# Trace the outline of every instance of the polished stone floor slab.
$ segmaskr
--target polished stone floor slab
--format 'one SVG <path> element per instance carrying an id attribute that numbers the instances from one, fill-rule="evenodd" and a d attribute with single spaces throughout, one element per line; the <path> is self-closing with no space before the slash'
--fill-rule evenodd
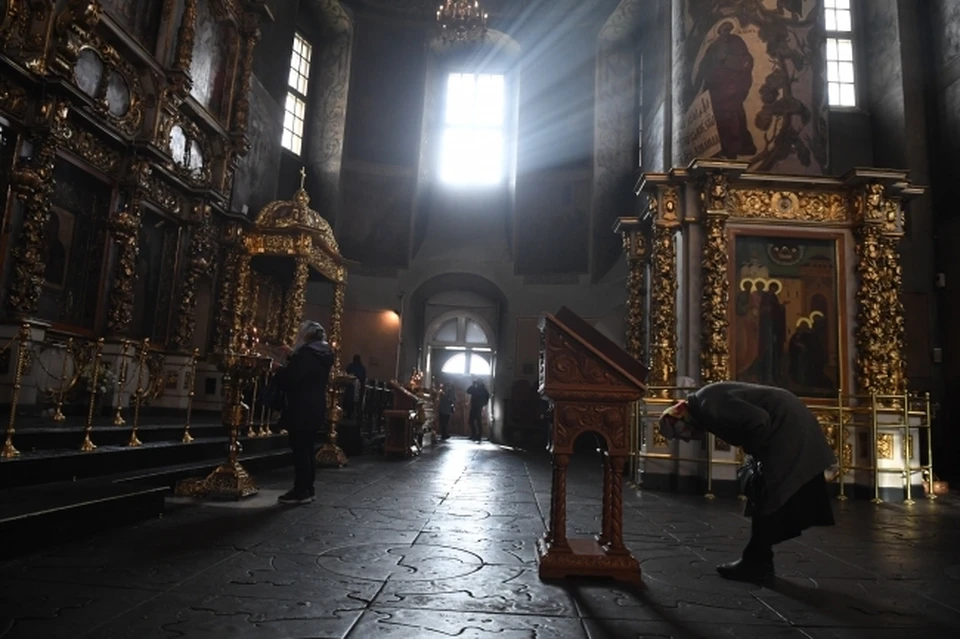
<path id="1" fill-rule="evenodd" d="M 257 477 L 262 493 L 241 503 L 204 503 L 171 497 L 165 517 L 75 541 L 63 530 L 63 545 L 0 564 L 0 639 L 255 638 L 342 639 L 622 639 L 644 637 L 721 638 L 960 637 L 960 501 L 951 497 L 912 506 L 835 501 L 836 527 L 812 530 L 777 548 L 778 580 L 770 588 L 725 582 L 716 575 L 715 564 L 737 557 L 750 531 L 739 502 L 626 489 L 624 503 L 624 540 L 642 564 L 644 587 L 632 590 L 607 581 L 574 579 L 545 583 L 538 579 L 534 543 L 543 532 L 550 501 L 550 465 L 546 456 L 454 439 L 412 460 L 353 459 L 346 469 L 318 471 L 316 502 L 300 507 L 279 506 L 275 498 L 287 488 L 289 470 Z M 570 468 L 569 534 L 590 535 L 599 529 L 600 469 L 598 458 L 575 456 Z"/>

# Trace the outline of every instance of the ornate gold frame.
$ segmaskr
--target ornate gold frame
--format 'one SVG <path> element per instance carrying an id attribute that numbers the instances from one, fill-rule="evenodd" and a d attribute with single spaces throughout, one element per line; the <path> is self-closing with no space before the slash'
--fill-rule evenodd
<path id="1" fill-rule="evenodd" d="M 798 235 L 815 228 L 850 231 L 857 256 L 855 355 L 854 385 L 859 395 L 900 395 L 906 392 L 903 305 L 900 297 L 901 271 L 898 241 L 903 234 L 906 201 L 923 194 L 924 189 L 911 184 L 905 170 L 855 169 L 840 177 L 819 177 L 748 173 L 746 163 L 721 160 L 696 160 L 685 168 L 675 168 L 663 174 L 643 174 L 635 192 L 648 198 L 647 211 L 639 218 L 622 218 L 614 230 L 626 237 L 643 227 L 650 236 L 649 316 L 630 310 L 627 319 L 627 333 L 633 342 L 649 328 L 650 386 L 672 386 L 676 383 L 677 323 L 676 291 L 677 281 L 676 232 L 685 233 L 688 226 L 702 226 L 703 250 L 700 275 L 703 288 L 703 320 L 700 338 L 700 374 L 703 384 L 728 378 L 730 349 L 729 320 L 729 229 L 763 225 L 769 234 Z M 643 301 L 635 270 L 638 242 L 623 241 L 630 269 L 627 309 L 635 309 Z M 843 317 L 841 348 L 849 349 L 846 324 L 851 318 Z M 695 196 L 699 202 L 699 211 L 685 204 Z M 842 387 L 854 387 L 846 377 Z M 850 352 L 843 352 L 843 359 L 848 362 Z"/>

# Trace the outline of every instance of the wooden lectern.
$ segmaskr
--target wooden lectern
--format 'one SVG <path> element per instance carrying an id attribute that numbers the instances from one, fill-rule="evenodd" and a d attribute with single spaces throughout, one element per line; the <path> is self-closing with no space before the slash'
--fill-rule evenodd
<path id="1" fill-rule="evenodd" d="M 419 455 L 421 450 L 417 443 L 415 427 L 417 421 L 418 407 L 421 401 L 418 397 L 395 382 L 391 382 L 390 386 L 392 393 L 392 408 L 384 411 L 385 431 L 384 455 L 389 456 L 409 457 Z"/>
<path id="2" fill-rule="evenodd" d="M 621 581 L 640 583 L 640 564 L 624 545 L 622 534 L 622 472 L 629 455 L 630 407 L 644 395 L 648 369 L 564 306 L 556 315 L 545 314 L 541 321 L 540 394 L 554 401 L 554 414 L 550 447 L 553 466 L 550 517 L 547 533 L 536 543 L 540 579 L 553 579 L 575 576 L 611 577 Z M 605 440 L 607 449 L 604 459 L 601 533 L 595 538 L 569 539 L 566 533 L 566 475 L 575 440 L 584 432 L 593 432 Z"/>

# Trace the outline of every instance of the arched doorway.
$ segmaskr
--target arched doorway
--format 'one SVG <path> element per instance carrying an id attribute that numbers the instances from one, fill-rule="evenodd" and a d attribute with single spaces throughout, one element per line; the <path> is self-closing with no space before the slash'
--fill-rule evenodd
<path id="1" fill-rule="evenodd" d="M 470 432 L 468 420 L 470 398 L 466 391 L 474 380 L 480 380 L 493 396 L 496 362 L 495 333 L 487 321 L 476 313 L 465 309 L 446 312 L 433 320 L 427 328 L 425 339 L 426 351 L 426 378 L 446 386 L 454 386 L 458 400 L 450 425 L 450 434 L 467 436 Z M 490 410 L 491 401 L 483 411 L 483 432 L 485 437 L 491 437 Z"/>

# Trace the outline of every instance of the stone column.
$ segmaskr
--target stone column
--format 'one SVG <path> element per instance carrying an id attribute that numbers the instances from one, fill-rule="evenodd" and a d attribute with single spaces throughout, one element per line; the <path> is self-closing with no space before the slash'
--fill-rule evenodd
<path id="1" fill-rule="evenodd" d="M 318 85 L 320 92 L 310 115 L 315 135 L 309 137 L 305 155 L 308 160 L 312 178 L 317 180 L 317 187 L 310 189 L 318 201 L 317 209 L 323 211 L 332 224 L 336 224 L 340 202 L 340 186 L 354 33 L 353 23 L 349 15 L 338 2 L 324 3 L 322 44 L 315 50 L 315 67 L 319 76 Z"/>
<path id="2" fill-rule="evenodd" d="M 628 185 L 636 169 L 636 153 L 638 132 L 635 76 L 636 54 L 632 40 L 600 41 L 597 52 L 594 121 L 594 163 L 591 211 L 596 236 L 592 240 L 595 245 L 592 268 L 595 273 L 604 273 L 614 264 L 617 257 L 615 239 L 606 235 L 618 213 L 626 209 L 632 209 Z"/>
<path id="3" fill-rule="evenodd" d="M 823 53 L 822 4 L 820 0 L 792 3 L 744 3 L 737 0 L 680 0 L 673 3 L 673 164 L 683 166 L 698 158 L 721 158 L 747 161 L 754 171 L 820 175 L 825 172 L 827 163 L 827 119 Z"/>
<path id="4" fill-rule="evenodd" d="M 647 329 L 646 314 L 647 279 L 646 272 L 649 262 L 648 240 L 641 228 L 641 221 L 637 218 L 619 218 L 614 231 L 620 233 L 628 267 L 625 333 L 626 352 L 639 361 L 646 361 L 646 333 Z"/>

